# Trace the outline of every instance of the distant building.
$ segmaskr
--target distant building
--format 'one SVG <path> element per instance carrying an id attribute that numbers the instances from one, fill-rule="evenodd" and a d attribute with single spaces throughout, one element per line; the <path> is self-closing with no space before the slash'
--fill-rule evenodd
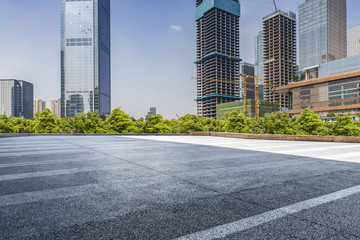
<path id="1" fill-rule="evenodd" d="M 240 99 L 239 68 L 240 57 L 239 30 L 240 6 L 239 0 L 196 0 L 196 40 L 197 44 L 196 49 L 197 89 L 197 115 L 204 117 L 216 118 L 216 105 L 223 103 L 235 101 Z"/>
<path id="2" fill-rule="evenodd" d="M 279 103 L 280 108 L 289 108 L 289 97 L 286 95 L 271 91 L 271 88 L 284 86 L 293 81 L 293 77 L 297 75 L 296 52 L 296 14 L 291 12 L 284 12 L 279 10 L 263 18 L 263 35 L 264 67 L 264 83 L 272 85 L 264 87 L 264 100 Z"/>
<path id="3" fill-rule="evenodd" d="M 264 78 L 264 66 L 263 62 L 264 58 L 263 45 L 263 31 L 261 31 L 255 38 L 255 67 L 255 75 L 260 78 Z"/>
<path id="4" fill-rule="evenodd" d="M 61 117 L 61 100 L 59 99 L 54 100 L 50 101 L 50 110 L 53 114 L 55 118 L 57 118 Z"/>
<path id="5" fill-rule="evenodd" d="M 360 25 L 358 25 L 347 29 L 347 57 L 351 57 L 353 56 L 360 55 Z"/>
<path id="6" fill-rule="evenodd" d="M 39 100 L 35 100 L 33 103 L 33 108 L 34 116 L 37 114 L 35 113 L 42 112 L 46 109 L 46 101 L 42 101 L 40 98 Z"/>
<path id="7" fill-rule="evenodd" d="M 241 62 L 240 65 L 240 73 L 247 75 L 254 76 L 254 64 L 252 64 L 245 62 Z M 255 99 L 255 88 L 253 84 L 254 84 L 254 80 L 252 77 L 251 79 L 247 79 L 247 82 L 252 84 L 248 84 L 247 87 L 246 95 L 248 99 Z M 240 82 L 242 88 L 243 86 L 244 77 L 240 76 Z M 245 91 L 241 91 L 241 98 L 244 98 Z M 243 88 L 242 90 L 244 90 Z"/>
<path id="8" fill-rule="evenodd" d="M 101 115 L 109 115 L 111 110 L 111 61 L 110 54 L 111 50 L 110 43 L 110 0 L 62 0 L 61 23 L 61 116 L 74 117 L 76 113 L 89 112 L 97 112 Z"/>
<path id="9" fill-rule="evenodd" d="M 33 118 L 33 84 L 22 80 L 7 79 L 0 80 L 0 114 L 4 114 L 10 116 L 29 119 Z"/>
<path id="10" fill-rule="evenodd" d="M 346 0 L 308 0 L 299 6 L 299 62 L 300 72 L 304 69 L 347 57 L 347 32 Z"/>
<path id="11" fill-rule="evenodd" d="M 150 112 L 148 112 L 148 116 L 149 115 L 155 116 L 157 114 L 156 111 L 156 107 L 150 107 Z"/>
<path id="12" fill-rule="evenodd" d="M 360 70 L 343 73 L 297 82 L 289 85 L 276 88 L 273 91 L 288 95 L 291 99 L 291 103 L 288 113 L 293 116 L 298 116 L 304 109 L 309 108 L 313 111 L 322 115 L 326 115 L 329 113 L 342 114 L 346 114 L 350 113 L 354 114 L 360 112 Z"/>

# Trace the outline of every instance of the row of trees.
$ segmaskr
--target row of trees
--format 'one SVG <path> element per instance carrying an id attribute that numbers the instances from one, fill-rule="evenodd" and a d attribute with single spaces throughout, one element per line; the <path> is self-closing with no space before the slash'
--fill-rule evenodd
<path id="1" fill-rule="evenodd" d="M 161 115 L 152 116 L 148 114 L 145 119 L 133 120 L 119 108 L 113 110 L 109 117 L 104 120 L 96 113 L 91 112 L 87 113 L 78 114 L 73 118 L 55 118 L 49 109 L 37 114 L 35 119 L 28 120 L 0 115 L 0 133 L 87 133 L 104 134 L 127 133 L 187 133 L 195 131 L 218 131 L 242 133 L 271 134 L 312 135 L 360 136 L 360 122 L 354 121 L 352 115 L 336 116 L 336 122 L 323 122 L 318 114 L 313 113 L 310 109 L 304 110 L 298 118 L 292 118 L 287 113 L 268 114 L 262 118 L 245 118 L 243 114 L 236 110 L 228 114 L 226 120 L 217 120 L 188 114 L 176 120 L 164 120 Z"/>

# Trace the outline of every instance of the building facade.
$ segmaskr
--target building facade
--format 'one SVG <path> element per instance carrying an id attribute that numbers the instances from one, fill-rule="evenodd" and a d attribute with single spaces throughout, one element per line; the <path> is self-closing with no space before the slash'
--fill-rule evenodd
<path id="1" fill-rule="evenodd" d="M 241 93 L 240 97 L 243 98 L 245 94 L 248 99 L 255 99 L 255 88 L 253 84 L 254 84 L 254 79 L 252 78 L 253 79 L 248 78 L 247 81 L 247 83 L 251 83 L 247 85 L 246 93 L 243 91 L 241 91 Z M 254 76 L 255 71 L 254 70 L 254 64 L 252 64 L 245 62 L 241 62 L 240 65 L 240 73 L 243 74 L 247 75 Z M 240 76 L 240 86 L 244 87 L 243 86 L 244 77 Z M 241 89 L 244 90 L 244 89 L 245 88 Z"/>
<path id="2" fill-rule="evenodd" d="M 39 100 L 35 100 L 33 103 L 33 108 L 34 116 L 37 114 L 35 113 L 42 112 L 46 109 L 46 101 L 42 101 L 40 98 Z"/>
<path id="3" fill-rule="evenodd" d="M 61 99 L 58 99 L 50 101 L 50 110 L 53 114 L 55 118 L 57 118 L 61 117 Z"/>
<path id="4" fill-rule="evenodd" d="M 358 25 L 347 29 L 347 57 L 354 57 L 352 56 L 360 55 L 360 25 Z"/>
<path id="5" fill-rule="evenodd" d="M 156 107 L 150 107 L 150 112 L 149 110 L 148 115 L 156 116 L 154 115 L 158 114 L 156 112 Z"/>
<path id="6" fill-rule="evenodd" d="M 303 71 L 303 69 L 344 58 L 347 56 L 347 27 L 346 4 L 346 0 L 307 0 L 299 6 L 299 63 L 300 71 Z"/>
<path id="7" fill-rule="evenodd" d="M 33 118 L 33 84 L 22 80 L 8 79 L 0 80 L 0 114 L 4 114 L 7 116 L 17 117 L 22 118 L 29 119 Z"/>
<path id="8" fill-rule="evenodd" d="M 287 94 L 292 99 L 289 112 L 288 113 L 294 116 L 298 116 L 304 109 L 309 108 L 313 111 L 318 113 L 321 115 L 325 115 L 331 112 L 336 114 L 359 113 L 360 111 L 360 70 L 355 71 L 307 80 L 302 81 L 286 86 L 273 89 L 276 92 L 280 92 L 283 94 Z"/>
<path id="9" fill-rule="evenodd" d="M 264 78 L 264 68 L 263 61 L 264 57 L 263 50 L 263 31 L 261 31 L 255 38 L 255 67 L 255 75 L 260 78 Z"/>
<path id="10" fill-rule="evenodd" d="M 239 0 L 196 0 L 196 6 L 197 58 L 196 62 L 197 68 L 197 115 L 205 117 L 216 118 L 216 105 L 219 104 L 239 100 L 240 98 L 239 69 L 240 55 L 239 32 L 240 5 Z"/>
<path id="11" fill-rule="evenodd" d="M 294 75 L 297 75 L 296 52 L 296 15 L 291 12 L 286 13 L 280 10 L 263 18 L 263 52 L 264 57 L 263 61 L 264 65 L 264 84 L 273 85 L 264 87 L 264 100 L 279 103 L 280 108 L 289 108 L 289 98 L 287 95 L 283 95 L 276 92 L 271 91 L 271 88 L 276 87 L 284 86 L 293 80 Z"/>
<path id="12" fill-rule="evenodd" d="M 106 115 L 110 114 L 111 106 L 111 90 L 110 57 L 110 0 L 62 0 L 61 43 L 61 116 L 72 117 L 77 113 L 95 111 L 102 115 Z"/>
<path id="13" fill-rule="evenodd" d="M 356 55 L 351 57 L 338 60 L 322 64 L 320 64 L 319 69 L 319 77 L 323 77 L 341 73 L 343 73 L 358 70 L 360 70 L 360 55 Z"/>

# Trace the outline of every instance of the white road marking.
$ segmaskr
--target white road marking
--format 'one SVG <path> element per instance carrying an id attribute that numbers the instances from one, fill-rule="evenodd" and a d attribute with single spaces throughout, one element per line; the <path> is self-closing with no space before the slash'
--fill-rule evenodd
<path id="1" fill-rule="evenodd" d="M 79 168 L 75 168 L 58 170 L 54 170 L 38 172 L 33 172 L 14 174 L 0 175 L 0 181 L 6 181 L 10 180 L 23 179 L 41 177 L 45 177 L 63 175 L 82 173 L 86 172 L 99 171 L 107 171 L 124 169 L 126 166 L 125 167 L 118 164 L 118 163 L 114 162 L 113 164 L 108 164 L 100 166 L 89 167 Z"/>
<path id="2" fill-rule="evenodd" d="M 301 211 L 309 209 L 328 203 L 333 202 L 352 195 L 360 193 L 360 185 L 319 197 L 300 202 L 292 205 L 290 205 L 274 210 L 257 215 L 215 227 L 202 231 L 191 234 L 178 238 L 178 240 L 190 240 L 211 239 L 222 238 L 235 233 L 239 232 L 264 224 L 281 218 Z"/>
<path id="3" fill-rule="evenodd" d="M 8 195 L 0 196 L 0 207 L 15 205 L 22 204 L 31 203 L 40 201 L 58 199 L 72 197 L 80 196 L 91 193 L 101 192 L 105 192 L 107 190 L 102 188 L 97 184 L 87 184 L 89 185 L 84 185 L 72 187 L 68 187 L 48 190 L 28 192 L 14 194 Z"/>
<path id="4" fill-rule="evenodd" d="M 285 141 L 269 140 L 244 139 L 203 136 L 120 136 L 123 137 L 170 142 L 193 144 L 209 146 L 213 146 L 244 150 L 266 152 L 280 154 L 285 154 L 298 156 L 340 161 L 360 163 L 360 158 L 359 143 L 346 143 L 324 142 Z"/>

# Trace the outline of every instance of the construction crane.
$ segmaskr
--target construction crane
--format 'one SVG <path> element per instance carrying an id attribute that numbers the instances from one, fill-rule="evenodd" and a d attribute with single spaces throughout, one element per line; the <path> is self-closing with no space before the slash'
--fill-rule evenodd
<path id="1" fill-rule="evenodd" d="M 204 81 L 211 81 L 225 83 L 235 84 L 239 84 L 241 82 L 233 80 L 227 80 L 217 79 L 203 78 L 193 77 L 190 79 L 194 79 Z"/>
<path id="2" fill-rule="evenodd" d="M 273 86 L 270 84 L 258 84 L 258 80 L 263 80 L 264 82 L 264 79 L 259 78 L 256 76 L 252 76 L 244 74 L 239 73 L 238 76 L 240 76 L 244 77 L 244 79 L 242 83 L 243 84 L 244 94 L 243 101 L 244 99 L 244 116 L 247 117 L 247 85 L 253 85 L 255 90 L 255 117 L 259 116 L 258 106 L 259 100 L 258 101 L 259 91 L 259 86 Z M 210 81 L 235 84 L 240 84 L 240 82 L 239 81 L 229 80 L 216 79 L 204 78 L 192 77 L 192 79 L 194 79 L 204 81 Z M 256 83 L 250 83 L 246 81 L 249 79 L 254 79 Z"/>
<path id="3" fill-rule="evenodd" d="M 244 79 L 242 82 L 244 91 L 244 95 L 243 99 L 244 103 L 244 116 L 247 117 L 247 85 L 253 85 L 255 90 L 255 117 L 259 117 L 259 86 L 273 86 L 270 84 L 258 84 L 258 80 L 260 80 L 264 81 L 264 79 L 259 78 L 256 76 L 252 76 L 244 74 L 239 73 L 238 75 L 244 78 Z M 249 79 L 254 79 L 255 83 L 250 83 L 246 81 Z"/>
<path id="4" fill-rule="evenodd" d="M 278 12 L 277 6 L 275 0 L 273 0 L 276 12 Z"/>

